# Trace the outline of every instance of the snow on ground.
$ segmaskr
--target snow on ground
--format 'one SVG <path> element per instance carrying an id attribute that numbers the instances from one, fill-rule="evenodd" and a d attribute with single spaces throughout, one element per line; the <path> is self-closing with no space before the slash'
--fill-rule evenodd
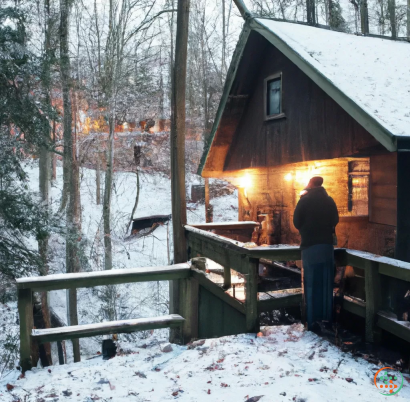
<path id="1" fill-rule="evenodd" d="M 136 196 L 137 177 L 135 173 L 125 172 L 115 172 L 112 200 L 112 219 L 113 263 L 114 269 L 118 269 L 168 265 L 167 226 L 158 227 L 150 236 L 139 238 L 127 238 L 130 233 L 126 231 Z M 95 271 L 104 269 L 103 233 L 102 224 L 102 205 L 96 205 L 96 171 L 86 168 L 80 168 L 83 242 L 88 263 L 87 269 Z M 116 302 L 116 319 L 120 320 L 168 314 L 168 282 L 146 282 L 120 285 L 116 286 L 117 297 Z M 138 206 L 134 218 L 154 215 L 171 214 L 171 184 L 169 178 L 158 173 L 152 174 L 140 171 L 140 193 Z M 102 288 L 78 289 L 78 311 L 80 324 L 100 322 L 105 319 L 100 298 Z M 215 221 L 234 221 L 238 220 L 237 203 L 237 193 L 213 199 Z M 65 240 L 59 236 L 53 236 L 50 242 L 52 250 L 52 260 L 50 266 L 50 273 L 65 273 Z M 50 305 L 62 320 L 66 323 L 66 290 L 49 292 Z M 51 200 L 54 211 L 58 210 L 62 192 L 63 176 L 62 166 L 58 166 L 56 182 L 51 189 Z M 100 349 L 101 337 L 80 339 L 81 352 L 83 356 L 90 356 Z M 189 204 L 188 211 L 188 223 L 205 222 L 205 204 Z M 29 185 L 33 192 L 38 192 L 38 165 L 36 161 L 27 162 L 25 169 L 29 177 Z M 196 175 L 187 174 L 187 189 L 194 182 L 199 183 L 201 179 Z M 145 332 L 132 335 L 120 335 L 121 339 L 136 339 L 147 336 Z M 72 359 L 71 342 L 66 342 L 68 362 Z M 170 254 L 172 257 L 172 224 L 168 226 L 170 241 Z M 57 361 L 56 350 L 53 346 L 53 360 Z M 167 333 L 167 330 L 162 330 L 161 333 Z"/>
<path id="2" fill-rule="evenodd" d="M 387 401 L 392 399 L 379 393 L 373 382 L 373 376 L 379 368 L 362 359 L 352 357 L 311 332 L 304 331 L 301 324 L 289 326 L 269 327 L 271 334 L 266 337 L 256 338 L 254 334 L 231 336 L 199 342 L 191 349 L 185 346 L 172 345 L 173 351 L 168 353 L 161 352 L 161 341 L 156 338 L 137 344 L 120 344 L 124 355 L 105 361 L 100 357 L 74 364 L 34 370 L 27 373 L 25 378 L 18 379 L 19 371 L 14 371 L 0 381 L 0 400 L 6 402 L 21 400 L 26 402 L 53 401 L 77 401 L 88 402 L 97 400 L 106 401 L 160 401 L 177 399 L 188 402 L 216 401 L 245 401 L 251 397 L 262 396 L 261 402 L 292 401 L 306 402 Z M 410 380 L 407 375 L 406 384 L 393 400 L 402 401 L 410 400 Z M 6 391 L 7 383 L 15 388 Z"/>
<path id="3" fill-rule="evenodd" d="M 410 82 L 408 78 L 410 74 L 410 44 L 406 42 L 372 38 L 325 30 L 307 26 L 264 19 L 258 19 L 259 23 L 265 26 L 284 41 L 304 59 L 321 73 L 378 122 L 394 135 L 410 135 L 410 114 L 407 106 L 410 102 Z"/>

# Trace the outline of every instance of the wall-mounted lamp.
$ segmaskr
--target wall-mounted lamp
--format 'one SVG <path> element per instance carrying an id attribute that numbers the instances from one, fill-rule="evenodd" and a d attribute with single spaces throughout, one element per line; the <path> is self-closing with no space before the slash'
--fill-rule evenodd
<path id="1" fill-rule="evenodd" d="M 294 178 L 293 177 L 292 173 L 287 173 L 284 177 L 284 178 L 286 181 L 290 181 Z"/>
<path id="2" fill-rule="evenodd" d="M 247 173 L 245 173 L 240 179 L 240 187 L 244 189 L 244 194 L 247 199 L 247 189 L 251 188 L 252 182 L 250 175 Z"/>

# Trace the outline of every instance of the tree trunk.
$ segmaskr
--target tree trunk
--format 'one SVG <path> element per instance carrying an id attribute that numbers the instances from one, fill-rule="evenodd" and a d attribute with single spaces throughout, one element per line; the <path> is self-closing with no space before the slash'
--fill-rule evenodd
<path id="1" fill-rule="evenodd" d="M 52 156 L 52 170 L 51 181 L 54 182 L 56 181 L 56 173 L 57 161 L 57 157 L 55 153 L 53 153 Z M 56 123 L 57 122 L 53 121 L 52 138 L 54 146 L 55 148 L 56 140 Z"/>
<path id="2" fill-rule="evenodd" d="M 70 70 L 69 47 L 69 17 L 71 5 L 71 0 L 60 0 L 60 65 L 63 100 L 63 108 L 64 112 L 63 121 L 64 154 L 64 175 L 65 197 L 68 198 L 68 205 L 66 211 L 67 228 L 66 247 L 66 272 L 71 273 L 80 271 L 79 254 L 79 249 L 78 245 L 80 224 L 78 212 L 79 208 L 79 196 L 78 175 L 79 171 L 77 165 L 75 148 L 73 143 L 72 126 L 72 108 L 70 96 Z M 77 293 L 75 288 L 68 291 L 68 297 L 67 304 L 69 325 L 78 325 L 77 304 Z M 79 339 L 72 340 L 74 356 L 74 362 L 80 362 L 80 356 Z"/>
<path id="3" fill-rule="evenodd" d="M 127 234 L 129 230 L 132 223 L 133 219 L 135 213 L 139 202 L 140 188 L 139 174 L 138 167 L 137 168 L 136 172 L 137 179 L 136 188 L 137 190 L 135 202 L 131 213 L 129 222 L 126 229 L 126 234 Z"/>
<path id="4" fill-rule="evenodd" d="M 410 43 L 410 0 L 407 0 L 407 39 Z"/>
<path id="5" fill-rule="evenodd" d="M 50 153 L 44 146 L 40 151 L 39 166 L 39 176 L 40 192 L 43 205 L 48 208 L 49 199 L 51 164 Z M 48 275 L 49 270 L 48 261 L 48 246 L 49 236 L 45 237 L 46 238 L 39 239 L 38 244 L 39 252 L 42 262 L 42 267 L 39 275 Z M 48 292 L 41 292 L 41 310 L 45 328 L 50 328 L 50 315 L 48 303 Z M 52 365 L 51 347 L 51 343 L 45 343 L 44 348 L 47 362 L 47 366 Z"/>
<path id="6" fill-rule="evenodd" d="M 172 204 L 173 234 L 174 256 L 174 264 L 185 262 L 187 259 L 186 243 L 184 229 L 186 222 L 185 162 L 185 118 L 186 112 L 185 108 L 186 86 L 187 54 L 189 14 L 190 0 L 178 0 L 177 27 L 175 54 L 175 62 L 173 74 L 171 106 L 171 182 Z M 170 312 L 177 314 L 182 311 L 182 300 L 180 300 L 180 285 L 179 281 L 175 280 L 170 283 Z M 171 341 L 182 340 L 177 330 L 172 330 L 170 335 Z"/>
<path id="7" fill-rule="evenodd" d="M 49 201 L 51 178 L 51 156 L 50 151 L 46 148 L 51 141 L 51 131 L 50 127 L 45 135 L 45 142 L 48 144 L 42 146 L 39 153 L 39 189 L 43 206 L 48 209 L 49 207 Z M 43 91 L 46 104 L 51 107 L 50 85 L 51 85 L 50 65 L 51 61 L 51 27 L 50 4 L 49 0 L 44 0 L 45 24 L 44 48 L 45 52 L 43 62 L 43 71 L 42 78 Z M 49 236 L 38 240 L 39 253 L 42 261 L 42 267 L 39 275 L 48 275 L 49 270 L 48 261 L 48 248 Z M 50 328 L 50 314 L 48 304 L 47 292 L 41 292 L 41 310 L 45 328 Z M 51 344 L 47 342 L 44 346 L 46 365 L 52 365 L 51 348 Z"/>
<path id="8" fill-rule="evenodd" d="M 397 39 L 397 33 L 396 14 L 396 1 L 394 0 L 388 0 L 388 5 L 389 15 L 391 30 L 391 37 L 395 39 L 396 37 Z"/>
<path id="9" fill-rule="evenodd" d="M 315 0 L 306 0 L 307 19 L 307 23 L 310 25 L 315 25 L 316 23 L 316 9 Z"/>
<path id="10" fill-rule="evenodd" d="M 361 26 L 361 30 L 362 34 L 368 34 L 369 32 L 369 28 L 368 9 L 368 1 L 366 0 L 361 0 L 360 7 Z"/>
<path id="11" fill-rule="evenodd" d="M 111 215 L 111 205 L 112 191 L 113 173 L 114 151 L 114 138 L 115 120 L 112 114 L 114 113 L 110 110 L 109 125 L 109 136 L 107 154 L 104 194 L 103 214 L 104 236 L 104 242 L 105 258 L 104 262 L 106 270 L 112 270 L 112 252 L 111 229 L 110 221 Z"/>
<path id="12" fill-rule="evenodd" d="M 225 31 L 226 19 L 225 0 L 222 0 L 222 66 L 221 64 L 222 77 L 224 77 L 226 73 L 226 29 Z"/>
<path id="13" fill-rule="evenodd" d="M 101 173 L 100 150 L 99 137 L 99 133 L 97 136 L 97 147 L 96 176 L 96 204 L 99 205 L 101 204 Z"/>

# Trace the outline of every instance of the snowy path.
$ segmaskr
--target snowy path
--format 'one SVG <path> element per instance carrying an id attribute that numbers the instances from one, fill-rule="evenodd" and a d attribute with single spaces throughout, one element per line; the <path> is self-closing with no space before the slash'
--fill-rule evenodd
<path id="1" fill-rule="evenodd" d="M 14 371 L 0 382 L 0 400 L 6 402 L 19 400 L 28 402 L 51 401 L 160 401 L 178 399 L 182 401 L 239 401 L 244 402 L 249 398 L 263 395 L 261 402 L 291 401 L 334 402 L 358 401 L 369 402 L 388 400 L 404 401 L 410 399 L 410 379 L 406 380 L 403 389 L 393 398 L 379 394 L 373 383 L 374 366 L 363 359 L 356 359 L 333 346 L 313 333 L 303 331 L 301 325 L 272 327 L 273 333 L 267 337 L 257 338 L 252 334 L 210 339 L 193 349 L 173 345 L 173 352 L 162 353 L 156 337 L 152 337 L 137 346 L 122 343 L 121 347 L 129 353 L 104 362 L 100 357 L 80 363 L 35 370 L 27 373 L 26 378 L 18 380 L 19 372 Z M 15 387 L 10 391 L 6 391 L 7 382 Z"/>

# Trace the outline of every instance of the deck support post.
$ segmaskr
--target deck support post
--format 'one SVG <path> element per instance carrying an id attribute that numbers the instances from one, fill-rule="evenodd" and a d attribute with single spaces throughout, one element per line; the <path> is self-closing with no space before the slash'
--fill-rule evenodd
<path id="1" fill-rule="evenodd" d="M 228 289 L 231 288 L 232 284 L 231 283 L 231 270 L 230 266 L 224 266 L 224 289 Z"/>
<path id="2" fill-rule="evenodd" d="M 184 323 L 181 327 L 182 334 L 180 338 L 183 344 L 187 344 L 193 339 L 198 337 L 198 305 L 199 287 L 198 282 L 194 279 L 191 278 L 179 280 L 180 292 L 181 310 L 181 314 L 185 319 Z"/>
<path id="3" fill-rule="evenodd" d="M 376 326 L 377 314 L 381 307 L 381 287 L 380 276 L 378 268 L 378 263 L 375 261 L 371 261 L 367 260 L 365 263 L 365 291 L 366 295 L 365 326 L 365 337 L 367 342 L 381 343 L 381 330 Z"/>
<path id="4" fill-rule="evenodd" d="M 205 215 L 206 223 L 210 223 L 213 222 L 213 207 L 210 203 L 210 195 L 209 182 L 209 178 L 205 178 Z"/>
<path id="5" fill-rule="evenodd" d="M 257 308 L 257 298 L 258 294 L 257 289 L 257 280 L 259 261 L 258 259 L 250 258 L 246 257 L 246 263 L 248 272 L 245 276 L 245 295 L 246 297 L 245 302 L 246 328 L 247 332 L 259 332 L 259 320 Z"/>
<path id="6" fill-rule="evenodd" d="M 226 251 L 226 259 L 228 263 L 224 265 L 224 289 L 228 289 L 231 288 L 232 284 L 231 283 L 231 265 L 229 252 Z"/>
<path id="7" fill-rule="evenodd" d="M 32 347 L 31 332 L 33 328 L 33 316 L 32 293 L 31 289 L 18 289 L 18 307 L 20 326 L 20 365 L 23 373 L 32 368 Z"/>

